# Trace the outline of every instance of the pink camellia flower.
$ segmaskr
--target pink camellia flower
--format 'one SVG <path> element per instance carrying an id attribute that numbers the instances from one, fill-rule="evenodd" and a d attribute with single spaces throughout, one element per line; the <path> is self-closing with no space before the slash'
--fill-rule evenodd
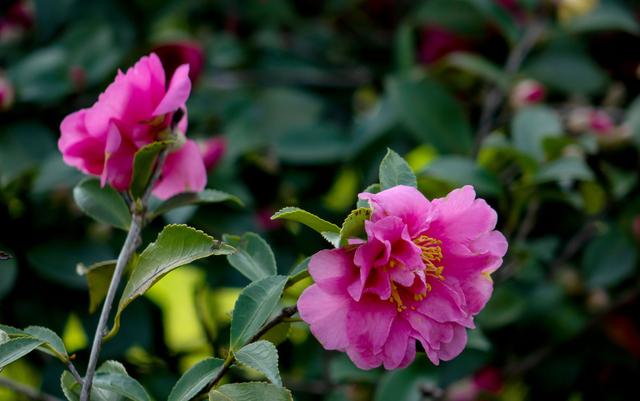
<path id="1" fill-rule="evenodd" d="M 202 72 L 204 65 L 204 52 L 198 43 L 190 41 L 178 41 L 161 44 L 157 46 L 153 50 L 161 60 L 167 75 L 167 80 L 171 77 L 176 69 L 183 64 L 189 64 L 189 76 L 191 82 L 195 84 Z"/>
<path id="2" fill-rule="evenodd" d="M 510 98 L 511 105 L 515 108 L 519 108 L 539 103 L 544 100 L 546 93 L 545 87 L 537 81 L 529 79 L 526 79 L 516 84 L 511 91 Z"/>
<path id="3" fill-rule="evenodd" d="M 188 76 L 189 65 L 182 65 L 174 72 L 168 87 L 165 83 L 165 73 L 158 56 L 153 53 L 142 58 L 124 73 L 120 72 L 94 105 L 68 115 L 60 124 L 61 135 L 58 146 L 66 163 L 86 173 L 100 177 L 102 185 L 108 183 L 118 190 L 126 190 L 131 182 L 134 154 L 142 147 L 166 136 L 176 113 L 181 110 L 182 114 L 177 124 L 178 136 L 183 137 L 187 127 L 186 109 L 185 104 L 190 92 L 191 84 Z M 194 141 L 184 139 L 183 145 L 168 155 L 160 178 L 153 189 L 153 194 L 163 200 L 183 191 L 202 191 L 206 183 L 206 172 L 198 146 Z"/>
<path id="4" fill-rule="evenodd" d="M 200 143 L 200 148 L 206 169 L 210 170 L 215 167 L 222 158 L 226 150 L 226 142 L 225 138 L 221 136 L 217 136 Z"/>
<path id="5" fill-rule="evenodd" d="M 466 329 L 474 327 L 473 317 L 484 307 L 492 292 L 493 286 L 490 274 L 500 266 L 507 249 L 507 242 L 503 235 L 494 230 L 498 215 L 483 199 L 477 199 L 473 187 L 467 186 L 453 191 L 444 198 L 428 201 L 415 187 L 397 186 L 376 194 L 362 193 L 359 198 L 368 200 L 372 208 L 372 216 L 365 224 L 367 241 L 353 239 L 348 247 L 320 251 L 311 258 L 308 270 L 316 283 L 306 289 L 298 301 L 300 315 L 310 326 L 310 330 L 326 349 L 346 352 L 353 362 L 363 370 L 383 365 L 387 369 L 405 367 L 415 358 L 416 340 L 420 342 L 433 363 L 454 358 L 463 350 L 467 341 Z"/>

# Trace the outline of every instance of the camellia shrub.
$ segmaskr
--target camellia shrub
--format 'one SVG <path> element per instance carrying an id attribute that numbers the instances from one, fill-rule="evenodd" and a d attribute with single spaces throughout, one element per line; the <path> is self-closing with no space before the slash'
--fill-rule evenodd
<path id="1" fill-rule="evenodd" d="M 638 243 L 640 239 L 640 152 L 639 59 L 634 52 L 640 30 L 635 4 L 612 0 L 463 0 L 306 2 L 297 0 L 236 2 L 102 2 L 13 0 L 0 8 L 0 400 L 306 401 L 629 400 L 640 371 L 640 322 L 638 318 Z"/>

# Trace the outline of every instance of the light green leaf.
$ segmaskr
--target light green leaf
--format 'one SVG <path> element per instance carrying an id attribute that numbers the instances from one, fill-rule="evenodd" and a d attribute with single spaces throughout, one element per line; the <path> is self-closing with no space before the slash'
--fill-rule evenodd
<path id="1" fill-rule="evenodd" d="M 335 232 L 325 231 L 324 231 L 320 233 L 324 239 L 337 249 L 340 245 L 340 234 Z"/>
<path id="2" fill-rule="evenodd" d="M 167 401 L 189 401 L 208 385 L 208 384 L 218 373 L 224 362 L 221 358 L 208 358 L 199 362 L 184 373 L 182 377 L 178 380 L 172 389 Z"/>
<path id="3" fill-rule="evenodd" d="M 150 401 L 151 399 L 144 388 L 139 382 L 127 375 L 118 373 L 97 372 L 94 381 L 94 386 L 100 389 L 115 393 L 133 401 Z"/>
<path id="4" fill-rule="evenodd" d="M 260 340 L 245 346 L 238 351 L 234 353 L 237 361 L 247 366 L 262 372 L 269 381 L 277 386 L 282 387 L 282 380 L 281 380 L 278 368 L 278 353 L 276 348 L 271 342 L 264 340 Z"/>
<path id="5" fill-rule="evenodd" d="M 39 349 L 44 352 L 54 356 L 61 360 L 63 362 L 68 362 L 69 357 L 62 339 L 54 332 L 46 327 L 34 326 L 30 326 L 24 329 L 24 332 L 44 343 Z"/>
<path id="6" fill-rule="evenodd" d="M 266 277 L 272 276 L 277 274 L 277 268 L 274 255 L 268 243 L 257 234 L 253 233 L 244 233 L 241 237 L 228 235 L 223 236 L 224 241 L 236 248 L 237 252 L 227 256 L 227 259 L 230 264 L 251 281 L 256 281 Z"/>
<path id="7" fill-rule="evenodd" d="M 381 162 L 379 169 L 379 176 L 381 188 L 386 189 L 399 185 L 405 185 L 415 187 L 417 187 L 417 181 L 415 175 L 408 164 L 404 159 L 391 149 L 387 149 L 387 153 Z"/>
<path id="8" fill-rule="evenodd" d="M 161 203 L 152 213 L 152 217 L 158 216 L 176 208 L 198 204 L 229 202 L 235 203 L 240 206 L 244 205 L 242 201 L 236 196 L 222 191 L 211 189 L 207 189 L 201 192 L 184 192 L 174 196 Z"/>
<path id="9" fill-rule="evenodd" d="M 288 277 L 284 276 L 271 276 L 255 282 L 244 288 L 235 304 L 232 317 L 230 341 L 230 347 L 232 351 L 240 349 L 244 345 L 258 332 L 261 327 L 275 310 L 277 306 Z"/>
<path id="10" fill-rule="evenodd" d="M 161 151 L 169 145 L 169 142 L 165 141 L 156 141 L 142 147 L 135 153 L 132 178 L 130 189 L 134 199 L 139 198 L 143 195 L 149 181 L 152 175 L 156 161 Z"/>
<path id="11" fill-rule="evenodd" d="M 631 10 L 626 9 L 618 4 L 610 2 L 600 2 L 598 6 L 588 13 L 571 19 L 566 25 L 567 30 L 573 33 L 582 33 L 598 31 L 623 31 L 632 34 L 638 34 L 640 28 Z"/>
<path id="12" fill-rule="evenodd" d="M 9 364 L 24 356 L 43 344 L 43 341 L 30 337 L 19 337 L 0 344 L 0 370 Z"/>
<path id="13" fill-rule="evenodd" d="M 349 238 L 361 237 L 364 232 L 364 222 L 370 219 L 372 210 L 369 208 L 359 208 L 352 211 L 347 217 L 343 223 L 340 233 L 340 241 L 339 246 L 347 246 Z"/>
<path id="14" fill-rule="evenodd" d="M 65 396 L 68 401 L 78 401 L 81 389 L 81 385 L 76 381 L 72 374 L 65 370 L 61 375 L 60 382 L 61 388 Z M 93 401 L 93 396 L 91 400 Z M 97 399 L 94 401 L 98 401 Z"/>
<path id="15" fill-rule="evenodd" d="M 8 334 L 3 330 L 0 329 L 0 344 L 2 344 L 10 340 L 10 338 Z"/>
<path id="16" fill-rule="evenodd" d="M 232 247 L 221 242 L 201 231 L 185 225 L 167 225 L 158 236 L 155 242 L 151 243 L 140 255 L 139 259 L 130 276 L 121 296 L 111 332 L 106 337 L 113 337 L 119 328 L 120 315 L 129 303 L 146 292 L 150 287 L 167 274 L 178 267 L 188 264 L 196 260 L 213 255 L 228 255 L 235 251 Z"/>
<path id="17" fill-rule="evenodd" d="M 209 401 L 294 401 L 289 390 L 266 383 L 251 382 L 249 383 L 238 383 L 225 385 L 213 390 L 209 394 Z"/>
<path id="18" fill-rule="evenodd" d="M 295 207 L 286 207 L 275 213 L 271 218 L 272 220 L 279 219 L 284 219 L 299 222 L 311 228 L 321 234 L 323 231 L 334 232 L 338 233 L 340 230 L 338 226 L 323 219 L 305 210 Z"/>
<path id="19" fill-rule="evenodd" d="M 150 399 L 143 387 L 136 381 L 128 376 L 127 372 L 123 365 L 119 362 L 110 360 L 105 362 L 97 369 L 90 397 L 92 401 L 122 401 L 127 400 L 146 401 Z M 61 386 L 64 394 L 69 401 L 78 401 L 81 389 L 81 386 L 69 372 L 65 370 L 61 377 Z"/>
<path id="20" fill-rule="evenodd" d="M 401 121 L 409 130 L 418 141 L 432 144 L 437 149 L 443 153 L 469 153 L 472 146 L 472 134 L 469 122 L 461 106 L 453 96 L 442 86 L 437 82 L 429 78 L 424 77 L 418 80 L 407 77 L 393 77 L 387 80 L 386 86 L 393 106 Z"/>
<path id="21" fill-rule="evenodd" d="M 99 222 L 127 230 L 131 221 L 131 217 L 129 209 L 123 199 L 116 190 L 109 186 L 101 188 L 99 180 L 92 178 L 87 178 L 79 183 L 74 189 L 73 194 L 76 203 L 82 211 Z"/>
<path id="22" fill-rule="evenodd" d="M 90 299 L 89 312 L 94 313 L 98 308 L 106 296 L 116 266 L 117 260 L 110 260 L 96 263 L 85 269 L 83 265 L 78 266 L 79 273 L 86 276 L 89 289 L 89 297 Z"/>
<path id="23" fill-rule="evenodd" d="M 544 160 L 545 156 L 543 145 L 543 140 L 548 137 L 557 137 L 562 135 L 562 125 L 558 114 L 553 110 L 547 107 L 541 106 L 535 106 L 522 109 L 517 112 L 511 123 L 511 129 L 514 147 L 522 152 L 533 157 L 539 161 Z"/>

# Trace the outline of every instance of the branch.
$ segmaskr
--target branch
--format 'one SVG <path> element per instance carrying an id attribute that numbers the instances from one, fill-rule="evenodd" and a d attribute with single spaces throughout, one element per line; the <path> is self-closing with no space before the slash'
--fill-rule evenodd
<path id="1" fill-rule="evenodd" d="M 512 75 L 518 71 L 522 63 L 537 42 L 544 30 L 544 25 L 538 21 L 534 21 L 529 26 L 522 38 L 511 51 L 505 64 L 504 71 L 507 75 Z M 505 95 L 503 90 L 497 86 L 493 86 L 486 95 L 481 114 L 474 150 L 474 154 L 477 154 L 483 141 L 493 128 L 495 115 L 504 101 Z"/>
<path id="2" fill-rule="evenodd" d="M 0 376 L 0 386 L 5 387 L 14 392 L 25 396 L 32 400 L 41 401 L 63 401 L 56 397 L 39 391 L 35 389 L 20 383 L 18 383 L 4 376 Z"/>
<path id="3" fill-rule="evenodd" d="M 70 360 L 66 362 L 66 364 L 70 372 L 74 378 L 78 383 L 82 385 L 84 381 L 82 377 L 77 370 L 71 360 Z"/>
<path id="4" fill-rule="evenodd" d="M 282 309 L 280 313 L 273 318 L 266 324 L 247 342 L 248 344 L 256 341 L 272 328 L 294 315 L 297 311 L 297 306 L 293 305 Z M 205 392 L 209 392 L 214 385 L 222 379 L 236 359 L 235 358 L 232 353 L 229 353 L 222 367 L 215 377 L 213 378 L 205 388 Z"/>

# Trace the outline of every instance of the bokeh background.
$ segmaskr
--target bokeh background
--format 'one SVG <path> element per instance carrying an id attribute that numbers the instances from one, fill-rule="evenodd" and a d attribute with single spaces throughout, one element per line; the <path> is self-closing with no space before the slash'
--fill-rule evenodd
<path id="1" fill-rule="evenodd" d="M 82 176 L 63 164 L 56 146 L 59 122 L 71 111 L 91 105 L 117 72 L 154 50 L 168 67 L 190 62 L 194 88 L 189 103 L 189 136 L 200 141 L 209 169 L 209 187 L 237 194 L 247 206 L 219 205 L 182 208 L 167 215 L 167 222 L 187 222 L 216 236 L 256 231 L 273 246 L 280 272 L 286 273 L 303 258 L 329 245 L 307 228 L 268 219 L 279 207 L 296 205 L 339 223 L 355 205 L 356 194 L 377 180 L 377 167 L 388 146 L 405 157 L 418 176 L 421 191 L 435 198 L 462 184 L 471 184 L 499 213 L 499 228 L 511 241 L 504 266 L 494 275 L 495 292 L 461 357 L 435 368 L 421 354 L 410 368 L 394 372 L 357 370 L 344 355 L 324 352 L 301 323 L 287 325 L 270 335 L 279 345 L 281 374 L 297 400 L 356 401 L 481 400 L 628 400 L 636 397 L 640 366 L 638 246 L 640 239 L 640 190 L 638 179 L 640 140 L 640 3 L 635 1 L 595 0 L 186 0 L 164 1 L 1 0 L 0 5 L 0 249 L 15 257 L 0 263 L 0 322 L 15 326 L 44 325 L 59 333 L 80 364 L 88 359 L 88 343 L 98 317 L 89 313 L 87 283 L 76 267 L 116 256 L 125 234 L 85 218 L 72 201 L 72 189 Z M 228 342 L 229 313 L 245 280 L 219 256 L 176 271 L 127 309 L 120 334 L 105 347 L 102 357 L 121 360 L 158 401 L 164 399 L 181 373 L 203 357 L 223 354 Z M 31 354 L 0 373 L 59 396 L 62 365 L 40 354 Z M 232 370 L 237 381 L 257 376 L 252 371 Z M 304 283 L 289 291 L 286 301 L 293 304 Z M 162 221 L 146 230 L 146 240 L 154 239 Z M 0 387 L 0 400 L 21 400 Z"/>

